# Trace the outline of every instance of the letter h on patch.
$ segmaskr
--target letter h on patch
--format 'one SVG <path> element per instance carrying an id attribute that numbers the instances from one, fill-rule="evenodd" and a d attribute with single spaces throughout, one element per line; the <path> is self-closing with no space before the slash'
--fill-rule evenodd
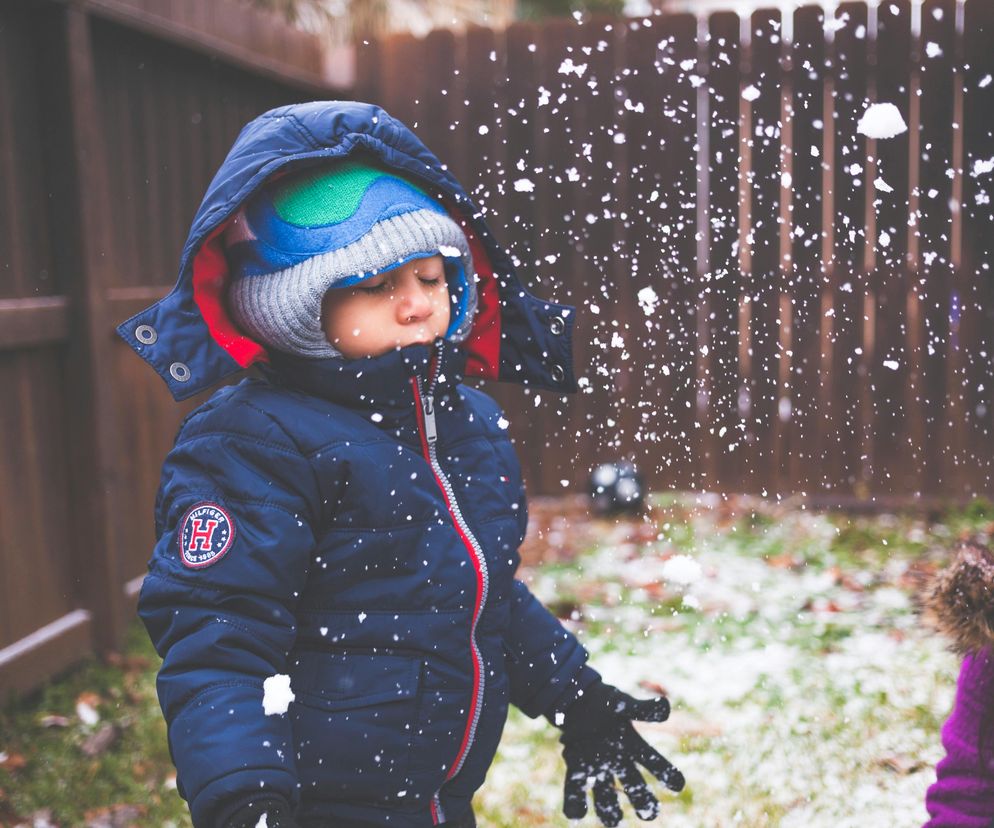
<path id="1" fill-rule="evenodd" d="M 217 562 L 230 548 L 235 535 L 235 525 L 227 511 L 213 502 L 201 502 L 190 508 L 184 516 L 178 538 L 181 562 L 188 568 L 200 569 Z"/>

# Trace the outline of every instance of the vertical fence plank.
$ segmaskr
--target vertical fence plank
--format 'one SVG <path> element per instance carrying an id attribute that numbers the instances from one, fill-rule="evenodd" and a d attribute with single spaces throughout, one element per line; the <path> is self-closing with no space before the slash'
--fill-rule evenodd
<path id="1" fill-rule="evenodd" d="M 696 395 L 694 354 L 696 350 L 696 311 L 695 284 L 697 185 L 697 93 L 682 66 L 695 67 L 697 56 L 697 21 L 691 14 L 650 19 L 627 35 L 625 51 L 628 74 L 624 79 L 627 141 L 630 151 L 627 166 L 626 230 L 632 277 L 639 307 L 631 334 L 633 369 L 640 383 L 636 407 L 635 438 L 650 485 L 659 490 L 691 486 Z"/>
<path id="2" fill-rule="evenodd" d="M 919 62 L 920 113 L 918 142 L 920 159 L 916 217 L 918 226 L 913 265 L 917 277 L 909 287 L 911 360 L 920 378 L 915 384 L 921 395 L 912 413 L 912 445 L 920 453 L 918 491 L 933 496 L 943 490 L 949 431 L 946 425 L 946 377 L 949 340 L 949 303 L 954 259 L 952 247 L 953 227 L 953 178 L 948 174 L 954 167 L 954 141 L 961 139 L 955 126 L 956 0 L 927 0 L 922 10 Z"/>
<path id="3" fill-rule="evenodd" d="M 872 170 L 877 224 L 875 259 L 872 281 L 874 299 L 874 348 L 867 353 L 874 408 L 872 461 L 874 490 L 884 495 L 910 492 L 908 481 L 916 478 L 912 453 L 908 442 L 909 410 L 913 404 L 907 337 L 908 323 L 907 308 L 910 190 L 909 167 L 909 133 L 904 133 L 892 138 L 873 141 L 869 151 L 874 157 L 866 169 Z M 911 120 L 911 65 L 912 41 L 910 0 L 895 0 L 879 6 L 875 56 L 876 102 L 894 104 L 906 122 Z"/>
<path id="4" fill-rule="evenodd" d="M 824 219 L 827 211 L 823 191 L 826 114 L 824 110 L 825 35 L 823 11 L 819 7 L 807 6 L 794 12 L 790 75 L 791 103 L 784 138 L 789 153 L 792 197 L 790 214 L 791 234 L 788 289 L 791 337 L 787 356 L 790 361 L 789 383 L 790 419 L 782 449 L 784 482 L 791 491 L 813 492 L 822 486 L 825 441 L 822 436 L 819 385 L 822 375 L 822 307 Z"/>
<path id="5" fill-rule="evenodd" d="M 963 488 L 967 493 L 991 492 L 994 472 L 994 307 L 994 172 L 994 51 L 994 6 L 982 0 L 967 0 L 964 10 L 964 70 L 962 210 L 962 264 L 957 281 L 958 330 L 953 334 L 961 367 L 954 379 L 957 385 L 952 392 L 962 398 L 963 423 L 957 423 L 964 436 L 963 452 L 958 457 Z"/>
<path id="6" fill-rule="evenodd" d="M 868 19 L 866 3 L 842 3 L 834 16 L 831 72 L 833 113 L 830 126 L 832 142 L 830 183 L 833 214 L 829 269 L 830 297 L 828 368 L 826 443 L 832 447 L 824 461 L 830 490 L 841 496 L 866 493 L 864 449 L 868 424 L 864 416 L 867 382 L 862 355 L 864 350 L 864 325 L 865 267 L 867 236 L 866 215 L 867 173 L 865 166 L 866 139 L 855 130 L 867 96 Z"/>
<path id="7" fill-rule="evenodd" d="M 87 605 L 93 613 L 96 646 L 107 650 L 121 644 L 125 620 L 119 578 L 120 537 L 116 515 L 121 464 L 115 439 L 118 430 L 110 368 L 112 363 L 111 320 L 107 317 L 106 291 L 111 282 L 109 251 L 113 243 L 107 183 L 110 170 L 98 118 L 97 83 L 89 20 L 79 7 L 65 7 L 57 21 L 59 36 L 54 42 L 65 51 L 52 62 L 60 73 L 53 76 L 51 120 L 50 126 L 65 144 L 52 156 L 64 191 L 59 195 L 55 223 L 65 234 L 60 240 L 58 265 L 73 275 L 67 280 L 73 309 L 67 367 L 68 391 L 75 403 L 68 427 L 68 454 L 71 472 L 72 519 L 78 577 Z"/>
<path id="8" fill-rule="evenodd" d="M 614 95 L 615 62 L 620 44 L 618 22 L 595 18 L 575 30 L 573 63 L 589 67 L 581 76 L 571 78 L 575 99 L 574 116 L 578 130 L 570 165 L 578 168 L 581 184 L 569 222 L 574 253 L 573 274 L 583 274 L 577 301 L 588 312 L 579 317 L 575 338 L 578 344 L 577 362 L 585 366 L 593 393 L 585 396 L 583 432 L 591 438 L 592 449 L 579 457 L 578 472 L 584 481 L 593 464 L 622 458 L 633 459 L 634 442 L 629 431 L 634 425 L 621 415 L 633 391 L 628 366 L 631 346 L 629 297 L 631 278 L 626 257 L 619 246 L 621 222 L 618 212 L 619 196 L 624 204 L 620 181 L 619 149 L 623 155 L 623 141 L 627 139 L 616 118 Z M 601 309 L 598 315 L 590 311 L 595 304 Z"/>
<path id="9" fill-rule="evenodd" d="M 700 426 L 697 436 L 701 475 L 696 484 L 704 488 L 735 488 L 741 478 L 735 472 L 742 471 L 736 462 L 743 454 L 740 447 L 731 458 L 727 447 L 739 441 L 739 306 L 740 180 L 739 176 L 741 67 L 740 44 L 741 21 L 737 13 L 723 12 L 709 17 L 706 58 L 709 117 L 707 132 L 708 193 L 699 192 L 697 197 L 707 199 L 707 227 L 698 229 L 709 234 L 707 266 L 697 275 L 701 397 L 704 408 L 698 411 Z"/>
<path id="10" fill-rule="evenodd" d="M 433 30 L 419 43 L 423 56 L 421 64 L 425 77 L 430 79 L 426 86 L 419 113 L 420 126 L 419 136 L 445 166 L 461 179 L 465 172 L 465 140 L 457 140 L 457 131 L 464 117 L 464 79 L 459 70 L 459 56 L 464 44 L 451 30 Z"/>
<path id="11" fill-rule="evenodd" d="M 750 164 L 747 176 L 750 192 L 749 222 L 747 240 L 750 261 L 747 280 L 749 303 L 749 329 L 748 366 L 745 372 L 749 403 L 746 427 L 747 445 L 744 483 L 748 490 L 768 494 L 778 487 L 778 442 L 780 411 L 780 300 L 782 283 L 780 239 L 781 205 L 781 133 L 782 43 L 780 13 L 773 11 L 758 11 L 751 16 L 748 72 L 749 84 L 757 93 L 750 104 Z"/>
<path id="12" fill-rule="evenodd" d="M 526 286 L 532 285 L 536 275 L 535 254 L 538 233 L 535 200 L 525 181 L 531 181 L 531 171 L 536 166 L 534 145 L 537 98 L 535 79 L 540 71 L 537 56 L 539 27 L 531 23 L 522 22 L 510 25 L 506 34 L 507 100 L 504 114 L 507 149 L 504 180 L 506 214 L 501 222 L 505 228 L 503 241 L 507 245 L 520 277 Z M 541 478 L 541 435 L 528 426 L 533 416 L 531 392 L 523 404 L 518 397 L 514 408 L 509 410 L 510 430 L 517 446 L 531 491 L 542 491 L 538 482 Z"/>

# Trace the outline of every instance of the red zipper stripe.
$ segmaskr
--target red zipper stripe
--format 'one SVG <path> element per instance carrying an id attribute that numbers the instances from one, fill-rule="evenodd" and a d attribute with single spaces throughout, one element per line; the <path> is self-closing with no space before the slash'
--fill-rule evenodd
<path id="1" fill-rule="evenodd" d="M 476 574 L 477 587 L 470 638 L 470 644 L 473 657 L 474 677 L 473 690 L 470 710 L 461 744 L 455 760 L 446 777 L 446 781 L 452 778 L 457 772 L 468 747 L 473 723 L 476 717 L 482 665 L 482 657 L 475 642 L 475 629 L 480 613 L 484 588 L 483 572 L 474 550 L 474 544 L 464 532 L 456 517 L 445 486 L 440 478 L 432 462 L 424 424 L 423 402 L 416 378 L 412 378 L 412 386 L 417 409 L 417 421 L 422 450 L 439 488 L 442 494 L 454 526 L 473 562 Z M 433 819 L 435 818 L 433 803 Z"/>

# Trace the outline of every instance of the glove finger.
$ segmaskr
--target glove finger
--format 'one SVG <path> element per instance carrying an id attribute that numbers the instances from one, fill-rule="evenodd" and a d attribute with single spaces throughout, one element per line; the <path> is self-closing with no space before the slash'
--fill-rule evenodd
<path id="1" fill-rule="evenodd" d="M 598 817 L 607 828 L 613 828 L 619 824 L 622 817 L 622 813 L 613 776 L 609 771 L 602 771 L 595 777 L 593 788 L 594 808 Z"/>
<path id="2" fill-rule="evenodd" d="M 662 722 L 668 719 L 670 712 L 670 705 L 666 697 L 661 696 L 650 699 L 639 700 L 631 699 L 632 703 L 625 715 L 632 720 L 648 722 Z"/>
<path id="3" fill-rule="evenodd" d="M 633 753 L 637 761 L 644 766 L 669 789 L 675 792 L 681 791 L 685 784 L 684 776 L 674 765 L 642 739 L 637 737 L 641 743 Z"/>
<path id="4" fill-rule="evenodd" d="M 649 788 L 644 778 L 632 761 L 626 761 L 619 764 L 616 768 L 617 775 L 628 798 L 640 819 L 645 820 L 655 819 L 659 811 L 659 802 Z"/>
<path id="5" fill-rule="evenodd" d="M 662 722 L 668 718 L 670 711 L 670 705 L 667 699 L 662 696 L 649 699 L 637 699 L 613 686 L 606 700 L 612 713 L 623 716 L 630 720 L 653 722 Z"/>
<path id="6" fill-rule="evenodd" d="M 563 813 L 569 819 L 581 819 L 587 814 L 586 784 L 588 777 L 587 768 L 568 765 L 564 785 L 564 796 Z"/>

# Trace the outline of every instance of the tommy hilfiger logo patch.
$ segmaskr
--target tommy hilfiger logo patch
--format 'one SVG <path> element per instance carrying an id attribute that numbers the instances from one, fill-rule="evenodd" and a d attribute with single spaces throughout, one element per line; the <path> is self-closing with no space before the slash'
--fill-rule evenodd
<path id="1" fill-rule="evenodd" d="M 215 503 L 201 502 L 192 507 L 183 518 L 179 540 L 181 559 L 184 565 L 193 569 L 203 568 L 215 563 L 223 557 L 229 549 L 235 536 L 235 526 L 227 511 Z"/>

